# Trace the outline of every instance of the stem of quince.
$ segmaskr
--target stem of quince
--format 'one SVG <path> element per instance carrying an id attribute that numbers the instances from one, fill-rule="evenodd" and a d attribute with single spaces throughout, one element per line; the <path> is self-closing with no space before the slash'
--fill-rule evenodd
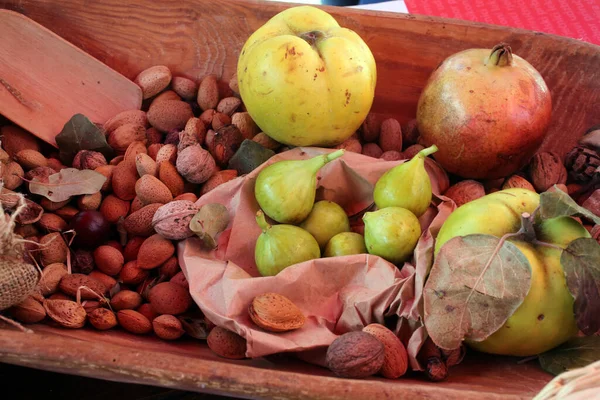
<path id="1" fill-rule="evenodd" d="M 303 33 L 298 36 L 310 44 L 308 45 L 314 46 L 317 40 L 321 39 L 324 35 L 323 32 L 319 31 L 311 31 Z"/>
<path id="2" fill-rule="evenodd" d="M 486 65 L 504 66 L 511 66 L 513 58 L 511 47 L 505 43 L 501 43 L 495 46 L 494 46 L 488 59 Z"/>

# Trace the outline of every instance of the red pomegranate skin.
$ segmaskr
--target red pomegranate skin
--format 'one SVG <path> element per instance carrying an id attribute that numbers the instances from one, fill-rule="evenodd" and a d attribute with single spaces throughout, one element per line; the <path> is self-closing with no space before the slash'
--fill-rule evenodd
<path id="1" fill-rule="evenodd" d="M 448 172 L 468 179 L 496 179 L 505 177 L 525 166 L 541 145 L 545 137 L 550 121 L 552 106 L 551 95 L 545 82 L 536 69 L 524 59 L 512 53 L 511 65 L 503 65 L 506 59 L 501 59 L 499 66 L 489 61 L 491 49 L 469 49 L 452 55 L 442 62 L 430 77 L 419 99 L 417 111 L 418 129 L 425 146 L 437 145 L 439 149 L 433 156 Z"/>

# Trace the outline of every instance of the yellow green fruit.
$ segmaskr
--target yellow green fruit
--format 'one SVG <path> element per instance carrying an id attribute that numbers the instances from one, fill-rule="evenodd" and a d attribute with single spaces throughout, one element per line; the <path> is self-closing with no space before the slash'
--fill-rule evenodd
<path id="1" fill-rule="evenodd" d="M 389 207 L 372 212 L 368 212 L 363 215 L 366 250 L 371 254 L 379 256 L 395 264 L 401 263 L 409 259 L 412 255 L 421 234 L 421 230 L 419 221 L 413 213 L 406 209 L 399 207 Z"/>
<path id="2" fill-rule="evenodd" d="M 327 244 L 323 256 L 326 257 L 332 257 L 359 254 L 366 254 L 367 250 L 365 244 L 364 238 L 361 234 L 354 232 L 342 232 L 331 238 Z"/>
<path id="3" fill-rule="evenodd" d="M 494 354 L 518 356 L 529 356 L 541 353 L 556 347 L 575 335 L 578 331 L 573 312 L 573 298 L 568 290 L 560 260 L 561 250 L 509 239 L 527 257 L 532 270 L 531 283 L 529 291 L 523 302 L 501 328 L 482 342 L 465 341 L 472 347 L 480 351 Z M 476 233 L 489 234 L 500 237 L 507 233 L 517 232 L 521 225 L 521 213 L 526 212 L 531 213 L 539 206 L 539 195 L 529 190 L 513 188 L 493 193 L 468 203 L 455 210 L 444 223 L 436 240 L 435 255 L 445 242 L 456 236 L 463 236 Z M 536 229 L 537 239 L 564 248 L 574 239 L 591 236 L 581 224 L 569 217 L 558 217 L 543 221 Z"/>
<path id="4" fill-rule="evenodd" d="M 262 231 L 256 242 L 255 249 L 255 262 L 259 273 L 263 276 L 272 276 L 276 275 L 284 269 L 292 265 L 320 257 L 320 249 L 317 242 L 312 235 L 303 229 L 297 226 L 284 224 L 278 225 L 271 225 L 266 222 L 263 212 L 259 211 L 256 217 L 257 223 L 261 227 Z"/>
<path id="5" fill-rule="evenodd" d="M 243 46 L 238 60 L 237 73 L 240 95 L 249 114 L 264 133 L 281 143 L 297 146 L 316 146 L 327 147 L 341 143 L 355 132 L 363 122 L 372 106 L 377 77 L 375 60 L 369 48 L 359 35 L 349 29 L 341 27 L 331 15 L 320 9 L 309 6 L 299 6 L 286 9 L 273 17 L 251 35 Z"/>
<path id="6" fill-rule="evenodd" d="M 313 235 L 322 249 L 326 246 L 330 239 L 337 234 L 343 232 L 350 232 L 350 227 L 349 220 L 347 215 L 343 208 L 334 202 L 325 200 L 315 203 L 309 215 L 299 226 Z"/>

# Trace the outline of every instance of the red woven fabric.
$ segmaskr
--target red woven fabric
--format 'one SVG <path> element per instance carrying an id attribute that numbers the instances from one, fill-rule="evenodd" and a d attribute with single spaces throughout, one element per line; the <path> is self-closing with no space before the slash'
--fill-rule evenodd
<path id="1" fill-rule="evenodd" d="M 447 0 L 404 0 L 410 13 L 451 18 L 474 21 L 526 29 L 569 37 L 600 45 L 600 0 Z"/>

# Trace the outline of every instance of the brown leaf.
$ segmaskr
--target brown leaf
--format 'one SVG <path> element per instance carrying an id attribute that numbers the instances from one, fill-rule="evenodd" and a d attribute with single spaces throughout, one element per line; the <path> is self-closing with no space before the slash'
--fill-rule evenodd
<path id="1" fill-rule="evenodd" d="M 90 170 L 80 170 L 73 168 L 66 168 L 55 174 L 49 176 L 47 183 L 42 182 L 35 178 L 30 182 L 29 187 L 31 193 L 38 194 L 43 196 L 54 202 L 59 202 L 67 200 L 73 196 L 97 193 L 102 187 L 107 178 L 100 173 Z"/>
<path id="2" fill-rule="evenodd" d="M 462 237 L 455 237 L 444 244 L 437 255 L 424 289 L 425 326 L 432 340 L 442 349 L 450 350 L 458 348 L 464 339 L 482 341 L 499 329 L 522 303 L 529 291 L 531 278 L 531 267 L 525 255 L 511 242 L 489 235 L 476 234 Z"/>

